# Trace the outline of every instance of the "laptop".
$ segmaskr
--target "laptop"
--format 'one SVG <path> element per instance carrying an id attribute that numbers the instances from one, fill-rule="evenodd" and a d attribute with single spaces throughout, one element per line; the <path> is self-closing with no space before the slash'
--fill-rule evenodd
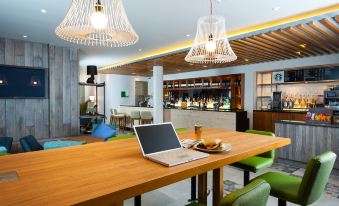
<path id="1" fill-rule="evenodd" d="M 134 130 L 141 148 L 144 157 L 150 160 L 164 165 L 170 167 L 181 164 L 200 159 L 208 157 L 208 154 L 189 149 L 183 148 L 179 139 L 174 129 L 173 125 L 169 121 L 169 123 L 154 124 L 142 125 L 138 125 L 134 126 Z"/>

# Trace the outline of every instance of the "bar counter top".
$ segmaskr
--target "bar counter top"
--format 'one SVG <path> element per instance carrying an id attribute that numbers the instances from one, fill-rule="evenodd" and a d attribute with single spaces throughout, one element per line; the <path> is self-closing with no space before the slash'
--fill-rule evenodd
<path id="1" fill-rule="evenodd" d="M 300 110 L 254 110 L 252 111 L 259 112 L 268 112 L 283 113 L 293 113 L 306 114 L 307 112 L 308 111 Z"/>
<path id="2" fill-rule="evenodd" d="M 235 113 L 240 112 L 246 112 L 243 110 L 236 109 L 224 110 L 218 110 L 208 109 L 202 110 L 204 109 L 198 109 L 194 108 L 190 109 L 174 108 L 165 108 L 163 109 L 176 110 L 192 111 L 200 111 L 215 112 L 237 112 Z"/>
<path id="3" fill-rule="evenodd" d="M 324 127 L 339 128 L 339 124 L 330 124 L 318 122 L 310 122 L 302 121 L 286 120 L 279 120 L 274 123 L 289 124 L 299 125 L 312 126 L 319 126 Z"/>

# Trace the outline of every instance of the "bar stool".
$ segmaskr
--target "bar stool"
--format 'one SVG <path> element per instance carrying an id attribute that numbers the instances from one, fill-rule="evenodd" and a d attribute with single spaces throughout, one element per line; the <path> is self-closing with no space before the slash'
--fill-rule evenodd
<path id="1" fill-rule="evenodd" d="M 131 131 L 133 131 L 133 127 L 136 119 L 137 120 L 139 125 L 140 123 L 141 118 L 140 111 L 131 111 L 131 114 L 129 118 L 130 122 L 130 127 Z"/>
<path id="2" fill-rule="evenodd" d="M 141 124 L 151 124 L 153 120 L 153 117 L 151 112 L 149 111 L 141 111 L 140 115 L 141 117 Z"/>
<path id="3" fill-rule="evenodd" d="M 112 113 L 110 121 L 111 124 L 114 123 L 114 125 L 120 129 L 124 129 L 126 126 L 126 115 L 123 113 L 119 113 L 118 114 L 117 109 L 111 109 L 111 113 Z"/>

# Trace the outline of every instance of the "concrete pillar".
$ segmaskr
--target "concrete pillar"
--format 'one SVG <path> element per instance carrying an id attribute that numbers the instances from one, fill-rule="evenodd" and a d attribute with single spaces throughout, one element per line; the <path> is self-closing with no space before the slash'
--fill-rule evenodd
<path id="1" fill-rule="evenodd" d="M 163 67 L 161 66 L 154 66 L 153 69 L 153 117 L 154 123 L 162 123 L 163 121 Z"/>

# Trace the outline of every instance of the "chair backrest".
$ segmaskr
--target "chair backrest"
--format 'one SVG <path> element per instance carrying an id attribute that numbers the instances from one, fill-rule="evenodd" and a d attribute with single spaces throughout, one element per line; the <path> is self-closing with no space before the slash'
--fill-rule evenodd
<path id="1" fill-rule="evenodd" d="M 231 193 L 221 200 L 220 203 L 221 206 L 266 206 L 267 201 L 270 193 L 270 186 L 266 181 L 259 179 L 253 181 L 247 185 L 243 188 Z"/>
<path id="2" fill-rule="evenodd" d="M 140 111 L 131 111 L 131 116 L 129 116 L 133 119 L 139 119 L 140 117 Z"/>
<path id="3" fill-rule="evenodd" d="M 276 135 L 272 132 L 267 131 L 253 130 L 247 130 L 244 132 L 249 133 L 261 135 L 271 136 L 275 136 Z M 273 159 L 275 159 L 275 150 L 271 150 L 271 151 L 263 153 L 263 154 L 258 155 L 258 156 L 265 157 Z"/>
<path id="4" fill-rule="evenodd" d="M 38 142 L 34 136 L 30 135 L 23 137 L 19 140 L 23 151 L 26 152 L 36 151 L 43 150 L 43 149 L 42 145 Z"/>
<path id="5" fill-rule="evenodd" d="M 8 153 L 10 153 L 12 145 L 13 139 L 12 137 L 0 137 L 0 146 L 2 146 L 6 148 Z"/>
<path id="6" fill-rule="evenodd" d="M 298 193 L 303 205 L 307 205 L 311 204 L 320 198 L 325 188 L 337 156 L 336 154 L 330 151 L 328 151 L 314 157 L 308 162 Z"/>
<path id="7" fill-rule="evenodd" d="M 117 115 L 118 113 L 117 109 L 113 109 L 114 115 Z"/>
<path id="8" fill-rule="evenodd" d="M 151 112 L 149 111 L 141 111 L 140 113 L 141 119 L 146 120 L 151 120 L 153 117 Z"/>

